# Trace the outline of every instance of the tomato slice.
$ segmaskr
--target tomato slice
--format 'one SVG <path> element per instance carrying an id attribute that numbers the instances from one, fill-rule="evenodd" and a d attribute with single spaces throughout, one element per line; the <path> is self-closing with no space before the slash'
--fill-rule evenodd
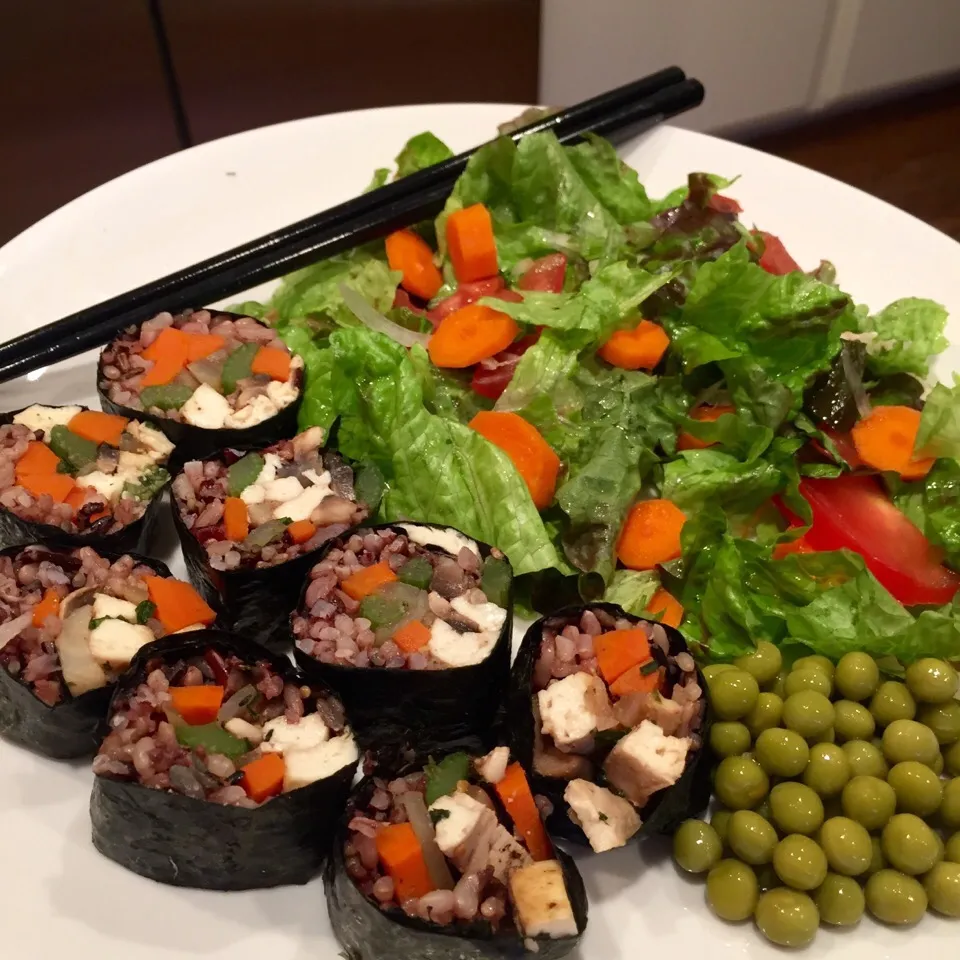
<path id="1" fill-rule="evenodd" d="M 563 292 L 567 263 L 567 257 L 561 253 L 554 253 L 535 260 L 522 276 L 517 284 L 520 290 L 559 293 Z"/>
<path id="2" fill-rule="evenodd" d="M 522 338 L 488 360 L 482 362 L 475 367 L 470 387 L 478 394 L 496 401 L 504 391 L 511 380 L 519 360 L 526 351 L 538 341 L 541 331 L 539 330 Z"/>
<path id="3" fill-rule="evenodd" d="M 832 442 L 838 454 L 847 464 L 851 470 L 856 470 L 865 466 L 857 451 L 850 434 L 841 432 L 824 424 L 820 424 L 819 428 Z M 827 460 L 832 462 L 833 459 L 819 442 L 814 440 L 810 444 Z"/>
<path id="4" fill-rule="evenodd" d="M 467 283 L 461 283 L 454 293 L 440 301 L 427 315 L 432 324 L 436 326 L 448 315 L 487 296 L 496 296 L 499 292 L 504 290 L 505 284 L 502 277 L 498 276 L 483 280 Z"/>
<path id="5" fill-rule="evenodd" d="M 924 535 L 889 499 L 875 478 L 870 476 L 844 475 L 833 479 L 805 478 L 800 481 L 800 494 L 811 504 L 813 523 L 803 539 L 814 551 L 828 551 L 846 548 L 857 552 L 880 583 L 903 605 L 940 605 L 950 602 L 960 587 L 960 575 L 942 565 L 934 549 Z"/>
<path id="6" fill-rule="evenodd" d="M 406 290 L 398 286 L 393 303 L 393 308 L 405 308 L 421 316 L 427 316 L 427 312 L 423 307 L 419 305 L 422 301 L 415 302 Z"/>
<path id="7" fill-rule="evenodd" d="M 801 269 L 797 263 L 787 251 L 781 240 L 774 235 L 761 231 L 760 234 L 764 242 L 764 251 L 759 261 L 759 266 L 769 273 L 776 275 L 784 275 Z"/>
<path id="8" fill-rule="evenodd" d="M 742 208 L 738 201 L 733 198 L 728 197 L 718 194 L 714 194 L 710 199 L 708 203 L 708 207 L 719 213 L 741 214 Z"/>

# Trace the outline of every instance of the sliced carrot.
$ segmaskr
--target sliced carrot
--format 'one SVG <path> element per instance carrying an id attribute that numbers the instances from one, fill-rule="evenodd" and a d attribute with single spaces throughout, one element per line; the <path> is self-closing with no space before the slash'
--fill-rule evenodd
<path id="1" fill-rule="evenodd" d="M 653 664 L 645 664 L 632 667 L 619 677 L 609 688 L 612 695 L 616 697 L 622 697 L 630 693 L 650 693 L 659 689 L 662 681 L 663 672 L 662 668 L 650 669 Z"/>
<path id="2" fill-rule="evenodd" d="M 554 854 L 531 790 L 522 766 L 515 761 L 507 767 L 504 777 L 494 786 L 519 835 L 523 840 L 533 859 L 539 861 L 552 859 Z"/>
<path id="3" fill-rule="evenodd" d="M 498 275 L 498 261 L 491 216 L 488 209 L 481 203 L 450 213 L 446 225 L 446 238 L 450 258 L 458 283 L 469 283 Z"/>
<path id="4" fill-rule="evenodd" d="M 792 554 L 806 554 L 815 552 L 804 537 L 802 536 L 792 541 L 779 544 L 773 549 L 772 556 L 773 560 L 780 560 Z"/>
<path id="5" fill-rule="evenodd" d="M 42 598 L 38 604 L 34 607 L 32 615 L 32 622 L 33 626 L 38 628 L 42 627 L 47 618 L 51 616 L 57 616 L 60 606 L 61 599 L 57 591 L 52 588 L 47 588 L 44 593 Z"/>
<path id="6" fill-rule="evenodd" d="M 262 346 L 256 353 L 251 365 L 251 373 L 265 375 L 276 381 L 286 382 L 290 376 L 291 362 L 291 355 L 286 351 L 273 347 Z"/>
<path id="7" fill-rule="evenodd" d="M 433 253 L 425 241 L 417 234 L 410 230 L 400 230 L 389 235 L 385 242 L 388 263 L 391 269 L 402 273 L 401 285 L 409 292 L 425 300 L 430 300 L 436 295 L 443 283 L 442 275 L 433 261 Z"/>
<path id="8" fill-rule="evenodd" d="M 224 531 L 227 540 L 241 542 L 245 540 L 249 532 L 249 524 L 247 504 L 240 497 L 227 497 L 224 506 Z"/>
<path id="9" fill-rule="evenodd" d="M 682 621 L 684 613 L 682 605 L 667 591 L 663 588 L 659 588 L 651 599 L 646 608 L 647 613 L 660 615 L 660 622 L 669 626 L 677 628 Z"/>
<path id="10" fill-rule="evenodd" d="M 852 438 L 858 454 L 864 463 L 879 470 L 896 472 L 910 479 L 920 479 L 927 474 L 935 462 L 934 458 L 916 458 L 914 449 L 922 413 L 912 408 L 903 406 L 878 406 L 868 416 L 858 421 L 852 430 Z"/>
<path id="11" fill-rule="evenodd" d="M 553 499 L 561 463 L 560 459 L 535 427 L 518 414 L 510 412 L 481 411 L 470 421 L 469 426 L 506 453 L 527 485 L 534 503 L 541 510 L 549 506 Z"/>
<path id="12" fill-rule="evenodd" d="M 187 337 L 182 332 L 171 326 L 161 331 L 153 343 L 142 352 L 141 357 L 153 363 L 153 367 L 147 371 L 141 382 L 143 386 L 162 385 L 170 382 L 182 371 L 188 361 Z"/>
<path id="13" fill-rule="evenodd" d="M 40 441 L 30 441 L 27 446 L 27 450 L 17 461 L 15 467 L 17 479 L 32 474 L 56 474 L 60 460 L 46 444 Z"/>
<path id="14" fill-rule="evenodd" d="M 74 480 L 69 475 L 52 473 L 50 474 L 30 474 L 18 477 L 18 484 L 37 497 L 47 494 L 57 503 L 64 502 L 74 488 Z"/>
<path id="15" fill-rule="evenodd" d="M 211 723 L 217 719 L 224 695 L 224 687 L 217 685 L 196 685 L 192 686 L 170 687 L 169 692 L 172 698 L 173 709 L 190 725 L 201 725 Z"/>
<path id="16" fill-rule="evenodd" d="M 185 339 L 187 362 L 191 363 L 206 357 L 225 346 L 226 340 L 221 336 L 213 334 L 194 333 L 190 332 L 181 334 Z"/>
<path id="17" fill-rule="evenodd" d="M 398 579 L 386 561 L 381 561 L 376 564 L 361 568 L 342 582 L 341 587 L 346 594 L 355 600 L 361 600 L 374 593 L 381 587 Z"/>
<path id="18" fill-rule="evenodd" d="M 317 529 L 317 525 L 308 519 L 304 519 L 292 523 L 287 526 L 286 531 L 292 542 L 298 544 L 307 542 L 313 537 Z"/>
<path id="19" fill-rule="evenodd" d="M 431 635 L 430 629 L 419 620 L 414 620 L 398 629 L 393 635 L 392 640 L 403 652 L 408 653 L 416 652 L 425 646 L 429 642 Z"/>
<path id="20" fill-rule="evenodd" d="M 153 602 L 156 608 L 156 616 L 167 632 L 172 633 L 197 623 L 206 624 L 212 623 L 216 618 L 216 614 L 189 583 L 171 578 L 149 575 L 143 578 L 147 585 L 149 599 Z"/>
<path id="21" fill-rule="evenodd" d="M 648 662 L 651 658 L 650 646 L 646 631 L 641 628 L 616 630 L 597 636 L 594 641 L 594 647 L 600 673 L 607 684 L 611 684 L 631 667 Z"/>
<path id="22" fill-rule="evenodd" d="M 74 416 L 67 425 L 68 429 L 75 434 L 97 444 L 107 444 L 111 446 L 119 447 L 121 436 L 129 421 L 127 418 L 120 416 L 92 410 L 82 411 Z"/>
<path id="23" fill-rule="evenodd" d="M 728 405 L 702 405 L 690 412 L 689 417 L 694 420 L 701 422 L 716 422 L 721 416 L 736 413 L 735 407 Z M 712 446 L 713 442 L 702 440 L 686 432 L 681 432 L 678 438 L 677 450 L 703 449 Z"/>
<path id="24" fill-rule="evenodd" d="M 651 369 L 657 366 L 670 344 L 670 338 L 661 326 L 647 320 L 642 320 L 634 329 L 616 331 L 598 350 L 599 356 L 614 366 L 628 370 Z"/>
<path id="25" fill-rule="evenodd" d="M 249 797 L 256 802 L 260 803 L 282 792 L 285 770 L 285 764 L 281 753 L 268 753 L 242 767 L 242 775 L 241 784 Z"/>
<path id="26" fill-rule="evenodd" d="M 677 558 L 681 553 L 680 534 L 686 518 L 682 511 L 671 502 L 664 499 L 653 499 L 638 502 L 630 511 L 618 541 L 617 552 L 619 558 L 626 567 L 639 570 L 652 569 L 658 565 Z"/>
<path id="27" fill-rule="evenodd" d="M 431 360 L 437 367 L 454 368 L 469 367 L 506 349 L 518 335 L 520 329 L 513 319 L 503 312 L 478 304 L 470 304 L 455 311 L 444 317 L 428 342 L 428 351 Z"/>
<path id="28" fill-rule="evenodd" d="M 437 888 L 430 875 L 419 841 L 410 822 L 382 826 L 377 832 L 375 842 L 378 856 L 386 871 L 393 881 L 398 901 L 417 899 Z"/>

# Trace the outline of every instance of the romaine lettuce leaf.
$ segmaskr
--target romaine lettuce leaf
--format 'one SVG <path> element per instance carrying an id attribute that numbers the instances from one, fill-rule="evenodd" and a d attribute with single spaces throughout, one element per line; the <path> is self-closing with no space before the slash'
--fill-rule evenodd
<path id="1" fill-rule="evenodd" d="M 397 168 L 395 179 L 399 179 L 432 165 L 438 164 L 453 156 L 452 150 L 431 132 L 427 131 L 412 137 L 405 145 L 395 159 Z"/>
<path id="2" fill-rule="evenodd" d="M 960 571 L 960 462 L 947 458 L 938 460 L 930 472 L 921 480 L 907 483 L 894 479 L 888 481 L 894 503 L 926 536 L 930 542 L 944 551 L 946 562 Z"/>
<path id="3" fill-rule="evenodd" d="M 684 451 L 678 458 L 664 465 L 662 496 L 686 511 L 696 510 L 707 502 L 718 502 L 725 510 L 737 514 L 749 514 L 763 504 L 783 486 L 785 478 L 777 466 L 763 459 L 756 459 L 748 464 L 727 453 L 714 449 Z"/>
<path id="4" fill-rule="evenodd" d="M 328 435 L 337 414 L 331 379 L 333 359 L 333 353 L 326 338 L 316 339 L 316 332 L 308 320 L 298 320 L 281 326 L 279 333 L 290 349 L 303 358 L 305 365 L 305 387 L 298 417 L 298 426 L 302 430 L 310 426 L 321 426 Z"/>
<path id="5" fill-rule="evenodd" d="M 916 448 L 926 454 L 960 460 L 960 374 L 955 374 L 953 388 L 941 383 L 936 384 L 926 399 L 916 442 Z"/>
<path id="6" fill-rule="evenodd" d="M 629 613 L 639 616 L 644 615 L 647 607 L 659 586 L 659 579 L 656 573 L 651 571 L 616 570 L 603 595 L 603 601 L 617 604 Z"/>
<path id="7" fill-rule="evenodd" d="M 867 343 L 870 369 L 879 376 L 897 373 L 910 373 L 923 378 L 928 375 L 930 358 L 946 349 L 947 340 L 943 335 L 947 319 L 947 312 L 943 306 L 931 300 L 916 298 L 905 298 L 894 302 L 876 314 L 865 318 L 861 325 L 861 332 L 875 334 L 875 338 Z"/>

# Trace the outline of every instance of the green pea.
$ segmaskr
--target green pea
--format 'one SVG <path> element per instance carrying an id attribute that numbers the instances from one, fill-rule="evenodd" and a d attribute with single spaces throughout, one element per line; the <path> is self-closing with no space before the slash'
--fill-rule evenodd
<path id="1" fill-rule="evenodd" d="M 856 701 L 867 700 L 875 691 L 879 683 L 879 669 L 874 659 L 868 654 L 861 652 L 852 652 L 844 655 L 838 662 L 835 670 L 834 679 L 838 692 L 845 698 Z"/>
<path id="2" fill-rule="evenodd" d="M 821 733 L 813 737 L 808 738 L 808 744 L 812 747 L 818 744 L 832 744 L 836 743 L 836 735 L 833 727 L 831 727 Z"/>
<path id="3" fill-rule="evenodd" d="M 785 727 L 796 732 L 805 738 L 815 737 L 825 732 L 833 726 L 834 710 L 832 703 L 822 694 L 812 690 L 803 690 L 790 696 L 784 701 L 782 721 Z"/>
<path id="4" fill-rule="evenodd" d="M 733 853 L 740 859 L 750 865 L 759 866 L 770 862 L 778 842 L 778 836 L 772 824 L 755 812 L 747 810 L 741 810 L 733 813 L 730 821 L 728 833 L 728 843 Z"/>
<path id="5" fill-rule="evenodd" d="M 735 666 L 752 674 L 759 685 L 763 686 L 775 680 L 782 668 L 782 656 L 778 647 L 767 641 L 760 641 L 757 645 L 757 649 L 752 654 L 741 656 L 734 661 Z"/>
<path id="6" fill-rule="evenodd" d="M 957 741 L 942 752 L 943 759 L 946 772 L 953 776 L 960 776 L 960 741 Z"/>
<path id="7" fill-rule="evenodd" d="M 866 907 L 878 920 L 891 925 L 907 925 L 916 923 L 922 918 L 926 910 L 928 901 L 923 887 L 915 878 L 891 869 L 881 869 L 870 877 L 864 888 Z"/>
<path id="8" fill-rule="evenodd" d="M 944 860 L 956 863 L 960 863 L 960 831 L 951 835 L 946 842 L 944 852 Z"/>
<path id="9" fill-rule="evenodd" d="M 757 806 L 767 795 L 769 788 L 769 780 L 761 765 L 754 760 L 746 757 L 725 757 L 716 769 L 714 791 L 719 800 L 730 810 L 749 809 Z"/>
<path id="10" fill-rule="evenodd" d="M 870 703 L 870 711 L 879 727 L 885 727 L 897 720 L 912 720 L 916 713 L 916 703 L 908 688 L 902 683 L 895 681 L 887 681 L 881 684 L 873 696 Z"/>
<path id="11" fill-rule="evenodd" d="M 815 790 L 822 798 L 838 795 L 849 780 L 851 775 L 849 759 L 841 747 L 828 743 L 822 743 L 811 747 L 809 760 L 803 774 L 803 783 Z"/>
<path id="12" fill-rule="evenodd" d="M 819 886 L 826 876 L 828 864 L 825 853 L 817 843 L 809 837 L 792 833 L 779 842 L 773 853 L 773 866 L 781 880 L 790 887 L 801 890 L 812 890 Z"/>
<path id="13" fill-rule="evenodd" d="M 944 769 L 944 759 L 942 753 L 938 753 L 931 764 L 929 764 L 930 769 L 939 777 L 943 775 Z"/>
<path id="14" fill-rule="evenodd" d="M 859 775 L 852 778 L 843 789 L 841 800 L 844 815 L 858 822 L 871 832 L 884 827 L 895 813 L 896 805 L 896 795 L 894 789 L 885 781 L 875 777 Z"/>
<path id="15" fill-rule="evenodd" d="M 775 694 L 781 698 L 781 700 L 784 699 L 785 695 L 784 689 L 788 671 L 781 671 L 775 679 L 771 683 L 767 685 L 767 691 Z"/>
<path id="16" fill-rule="evenodd" d="M 836 926 L 852 926 L 858 923 L 865 909 L 865 898 L 859 883 L 851 877 L 829 872 L 823 883 L 817 890 L 814 897 L 822 922 Z"/>
<path id="17" fill-rule="evenodd" d="M 753 811 L 769 822 L 772 818 L 772 814 L 769 801 L 769 794 Z"/>
<path id="18" fill-rule="evenodd" d="M 772 728 L 762 732 L 757 738 L 754 747 L 757 760 L 761 766 L 768 774 L 783 777 L 792 777 L 800 775 L 806 767 L 810 753 L 810 749 L 803 737 L 794 731 L 780 728 Z"/>
<path id="19" fill-rule="evenodd" d="M 753 707 L 759 697 L 759 687 L 755 678 L 744 670 L 735 669 L 717 674 L 709 683 L 710 701 L 719 720 L 737 720 L 747 715 Z"/>
<path id="20" fill-rule="evenodd" d="M 915 814 L 921 817 L 929 817 L 940 807 L 943 796 L 943 790 L 940 779 L 929 767 L 916 761 L 904 761 L 893 766 L 888 775 L 888 782 L 896 794 L 898 811 Z"/>
<path id="21" fill-rule="evenodd" d="M 793 671 L 811 669 L 816 669 L 820 671 L 832 680 L 835 673 L 835 667 L 833 662 L 828 658 L 822 655 L 809 655 L 797 659 L 792 666 Z"/>
<path id="22" fill-rule="evenodd" d="M 706 900 L 708 905 L 718 917 L 730 922 L 739 922 L 753 915 L 759 896 L 758 882 L 754 871 L 747 865 L 735 859 L 724 859 L 711 869 L 707 877 L 706 886 Z"/>
<path id="23" fill-rule="evenodd" d="M 727 844 L 727 837 L 729 822 L 732 815 L 731 811 L 721 808 L 714 811 L 710 820 L 710 824 L 714 829 L 724 846 Z"/>
<path id="24" fill-rule="evenodd" d="M 800 783 L 788 781 L 774 786 L 770 793 L 770 804 L 773 821 L 782 832 L 792 834 L 813 834 L 821 825 L 824 818 L 823 802 L 817 793 L 810 788 Z"/>
<path id="25" fill-rule="evenodd" d="M 942 660 L 931 658 L 925 658 L 915 662 L 907 667 L 905 678 L 907 686 L 917 701 L 928 703 L 942 703 L 950 701 L 956 694 L 958 687 L 958 675 L 950 664 Z"/>
<path id="26" fill-rule="evenodd" d="M 923 879 L 923 887 L 928 899 L 929 905 L 935 911 L 949 917 L 960 917 L 960 864 L 952 862 L 944 862 L 936 864 Z"/>
<path id="27" fill-rule="evenodd" d="M 924 704 L 918 709 L 917 720 L 922 723 L 933 731 L 941 745 L 948 745 L 960 740 L 960 703 L 955 700 L 951 700 L 945 703 L 937 704 Z"/>
<path id="28" fill-rule="evenodd" d="M 804 690 L 814 690 L 826 697 L 830 696 L 832 689 L 831 678 L 821 670 L 810 667 L 804 669 L 794 669 L 788 676 L 784 685 L 784 690 L 787 697 Z"/>
<path id="29" fill-rule="evenodd" d="M 910 760 L 930 764 L 939 753 L 939 744 L 933 731 L 914 720 L 903 719 L 894 721 L 888 725 L 884 731 L 882 739 L 884 756 L 892 764 Z"/>
<path id="30" fill-rule="evenodd" d="M 718 721 L 711 726 L 709 737 L 710 745 L 714 753 L 719 757 L 736 756 L 748 751 L 751 745 L 751 739 L 750 732 L 744 724 L 736 721 Z"/>
<path id="31" fill-rule="evenodd" d="M 831 869 L 836 873 L 848 876 L 857 876 L 863 873 L 869 868 L 872 857 L 871 837 L 862 825 L 847 817 L 834 817 L 825 821 L 819 833 L 819 841 Z"/>
<path id="32" fill-rule="evenodd" d="M 888 766 L 881 750 L 872 743 L 862 740 L 852 740 L 843 744 L 842 748 L 848 757 L 852 776 L 871 776 L 884 779 L 888 771 Z"/>
<path id="33" fill-rule="evenodd" d="M 709 684 L 717 676 L 722 673 L 736 669 L 733 664 L 724 663 L 718 664 L 711 664 L 702 668 L 702 673 Z"/>
<path id="34" fill-rule="evenodd" d="M 925 873 L 939 860 L 939 843 L 934 831 L 919 817 L 913 814 L 901 813 L 893 816 L 884 827 L 881 837 L 884 855 L 892 866 L 903 873 L 912 875 Z"/>
<path id="35" fill-rule="evenodd" d="M 777 727 L 781 721 L 783 705 L 782 699 L 774 693 L 766 692 L 761 692 L 753 708 L 743 721 L 752 737 L 757 738 L 765 730 Z"/>
<path id="36" fill-rule="evenodd" d="M 960 829 L 960 779 L 951 779 L 944 783 L 942 789 L 942 799 L 939 808 L 939 820 L 943 827 L 951 831 Z"/>
<path id="37" fill-rule="evenodd" d="M 762 893 L 774 888 L 782 886 L 782 884 L 771 864 L 767 863 L 755 869 L 757 877 L 759 890 Z"/>
<path id="38" fill-rule="evenodd" d="M 674 835 L 673 844 L 673 852 L 675 861 L 682 870 L 695 874 L 708 872 L 721 860 L 723 844 L 715 829 L 710 825 L 699 819 L 690 819 L 681 824 Z"/>
<path id="39" fill-rule="evenodd" d="M 867 877 L 871 876 L 878 871 L 887 867 L 887 862 L 883 852 L 880 837 L 872 836 L 871 841 L 872 852 L 870 865 L 862 876 Z"/>
<path id="40" fill-rule="evenodd" d="M 756 907 L 755 920 L 758 928 L 767 939 L 780 946 L 797 948 L 805 946 L 812 942 L 816 934 L 820 920 L 818 909 L 813 899 L 804 893 L 782 887 L 778 887 L 761 894 Z"/>
<path id="41" fill-rule="evenodd" d="M 868 740 L 873 736 L 875 729 L 875 721 L 867 708 L 860 704 L 850 700 L 840 700 L 834 703 L 835 716 L 834 721 L 834 728 L 838 742 L 857 740 Z"/>

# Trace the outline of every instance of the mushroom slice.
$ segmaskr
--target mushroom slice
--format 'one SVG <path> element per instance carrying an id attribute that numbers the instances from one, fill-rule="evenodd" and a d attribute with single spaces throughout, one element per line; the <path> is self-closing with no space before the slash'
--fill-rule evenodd
<path id="1" fill-rule="evenodd" d="M 63 677 L 72 696 L 79 696 L 91 690 L 101 688 L 107 684 L 107 677 L 101 665 L 93 658 L 89 645 L 89 633 L 90 612 L 84 605 L 74 608 L 63 621 L 61 631 L 56 641 Z"/>

